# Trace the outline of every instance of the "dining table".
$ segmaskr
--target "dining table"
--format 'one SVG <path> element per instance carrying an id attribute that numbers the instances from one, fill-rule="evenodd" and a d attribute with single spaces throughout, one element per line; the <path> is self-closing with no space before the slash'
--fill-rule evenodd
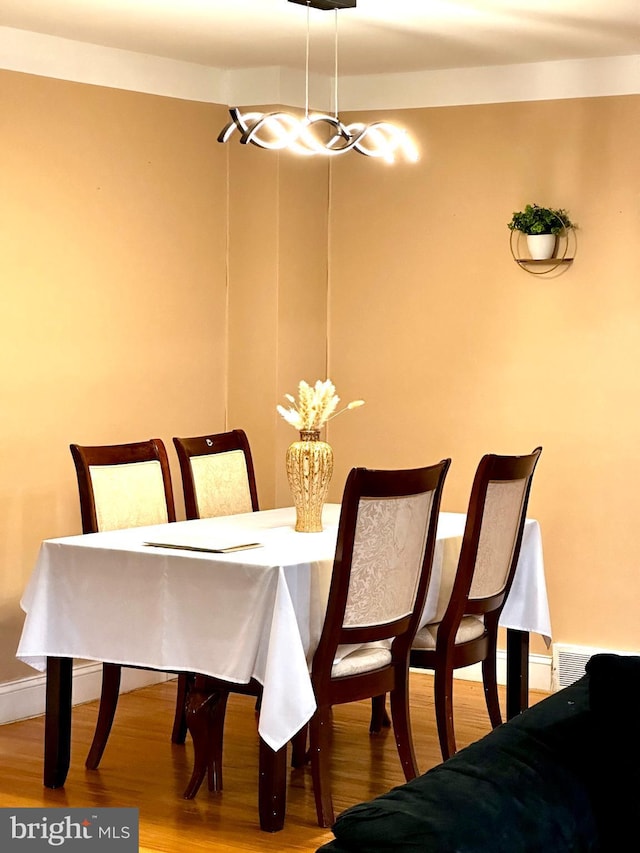
<path id="1" fill-rule="evenodd" d="M 107 662 L 174 673 L 197 673 L 245 685 L 253 678 L 263 686 L 259 722 L 261 772 L 259 790 L 260 827 L 275 832 L 284 826 L 286 795 L 286 744 L 310 720 L 316 706 L 309 668 L 322 629 L 335 552 L 340 504 L 325 504 L 320 533 L 295 532 L 295 509 L 290 507 L 44 540 L 20 604 L 26 615 L 16 655 L 21 661 L 46 674 L 44 786 L 54 788 L 64 786 L 70 762 L 73 659 Z M 528 646 L 530 633 L 540 634 L 549 645 L 551 636 L 540 527 L 535 519 L 526 519 L 514 581 L 499 622 L 507 631 L 507 716 L 526 708 L 528 692 Z M 431 578 L 421 624 L 437 621 L 447 607 L 467 516 L 443 511 L 440 515 Z"/>

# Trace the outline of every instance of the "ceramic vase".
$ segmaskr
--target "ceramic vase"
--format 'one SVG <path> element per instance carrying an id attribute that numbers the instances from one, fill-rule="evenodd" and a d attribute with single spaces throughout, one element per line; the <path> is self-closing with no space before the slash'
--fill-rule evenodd
<path id="1" fill-rule="evenodd" d="M 551 259 L 553 257 L 556 245 L 556 235 L 552 234 L 538 234 L 534 235 L 527 235 L 527 245 L 531 258 L 535 260 Z"/>
<path id="2" fill-rule="evenodd" d="M 322 532 L 322 509 L 326 500 L 333 469 L 333 452 L 329 443 L 319 440 L 319 430 L 300 431 L 300 439 L 289 446 L 286 456 L 286 467 L 288 480 L 296 512 L 296 520 L 295 531 L 300 532 Z"/>

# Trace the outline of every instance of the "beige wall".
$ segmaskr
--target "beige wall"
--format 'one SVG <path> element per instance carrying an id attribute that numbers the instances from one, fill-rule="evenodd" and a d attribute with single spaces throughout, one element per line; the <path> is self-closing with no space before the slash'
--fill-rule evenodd
<path id="1" fill-rule="evenodd" d="M 396 116 L 419 140 L 424 154 L 419 164 L 388 169 L 361 157 L 332 164 L 330 375 L 347 398 L 366 397 L 367 406 L 336 421 L 329 432 L 337 460 L 335 491 L 350 465 L 413 465 L 451 455 L 453 462 L 443 497 L 444 509 L 464 511 L 474 468 L 483 452 L 524 453 L 541 443 L 544 449 L 534 482 L 529 514 L 541 521 L 554 637 L 556 641 L 623 650 L 640 650 L 640 572 L 635 543 L 640 423 L 640 254 L 637 247 L 640 230 L 640 97 L 607 98 L 402 111 Z M 527 201 L 567 208 L 579 225 L 575 262 L 556 276 L 527 275 L 511 258 L 507 222 Z"/>
<path id="2" fill-rule="evenodd" d="M 302 160 L 248 146 L 228 147 L 230 164 L 229 290 L 229 422 L 246 429 L 255 459 L 260 504 L 263 508 L 291 504 L 283 461 L 287 445 L 296 437 L 276 413 L 275 402 L 284 402 L 284 393 L 295 393 L 300 378 L 326 376 L 327 299 L 328 171 L 326 162 Z"/>
<path id="3" fill-rule="evenodd" d="M 0 281 L 3 293 L 0 447 L 1 458 L 0 683 L 34 673 L 14 659 L 23 617 L 18 602 L 30 575 L 42 539 L 81 532 L 77 488 L 68 444 L 112 443 L 158 436 L 168 445 L 179 517 L 183 511 L 180 481 L 171 438 L 243 426 L 254 449 L 262 506 L 274 506 L 277 481 L 284 482 L 283 458 L 289 436 L 274 412 L 276 401 L 297 383 L 300 372 L 319 376 L 326 371 L 327 166 L 324 162 L 300 163 L 252 149 L 217 145 L 214 139 L 227 117 L 226 108 L 0 71 L 1 120 L 0 149 Z"/>
<path id="4" fill-rule="evenodd" d="M 23 617 L 17 605 L 43 538 L 80 532 L 79 500 L 68 443 L 98 444 L 160 437 L 170 444 L 172 436 L 225 428 L 226 341 L 225 292 L 226 187 L 224 150 L 210 143 L 225 115 L 222 108 L 0 71 L 0 285 L 2 292 L 0 347 L 0 527 L 0 681 L 34 673 L 13 659 Z"/>
<path id="5" fill-rule="evenodd" d="M 223 107 L 0 72 L 2 111 L 0 115 L 0 282 L 2 289 L 1 449 L 0 682 L 33 672 L 13 659 L 22 618 L 18 604 L 42 539 L 81 530 L 69 444 L 134 440 L 244 426 L 253 444 L 262 505 L 288 504 L 283 451 L 296 434 L 275 415 L 275 405 L 302 377 L 312 380 L 329 372 L 344 400 L 365 396 L 368 405 L 337 420 L 328 432 L 337 457 L 332 497 L 338 500 L 350 466 L 404 466 L 453 457 L 444 508 L 463 510 L 477 459 L 485 451 L 522 452 L 543 444 L 530 510 L 542 523 L 555 638 L 559 641 L 630 650 L 640 646 L 634 603 L 640 592 L 633 537 L 638 421 L 636 414 L 640 261 L 638 257 L 640 98 L 628 97 L 399 111 L 397 118 L 419 137 L 424 154 L 419 165 L 388 167 L 355 155 L 327 162 L 302 161 L 244 146 L 214 144 L 227 113 Z M 511 260 L 506 222 L 527 200 L 567 207 L 580 225 L 576 261 L 557 277 L 529 276 Z"/>

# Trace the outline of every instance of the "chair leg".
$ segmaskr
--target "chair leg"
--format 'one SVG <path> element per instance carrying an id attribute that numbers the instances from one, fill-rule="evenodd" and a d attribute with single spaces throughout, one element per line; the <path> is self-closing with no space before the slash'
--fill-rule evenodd
<path id="1" fill-rule="evenodd" d="M 419 774 L 413 743 L 410 718 L 409 703 L 408 679 L 404 678 L 404 683 L 396 681 L 396 687 L 390 694 L 391 713 L 396 744 L 401 764 L 406 781 L 410 781 Z"/>
<path id="2" fill-rule="evenodd" d="M 101 694 L 98 715 L 94 736 L 85 764 L 88 769 L 97 769 L 103 754 L 110 733 L 119 697 L 119 691 L 121 679 L 121 665 L 104 662 L 102 670 L 102 681 Z"/>
<path id="3" fill-rule="evenodd" d="M 499 700 L 497 681 L 497 622 L 495 628 L 489 628 L 489 649 L 486 657 L 482 662 L 482 674 L 485 698 L 488 713 L 492 727 L 495 728 L 502 723 L 502 717 Z"/>
<path id="4" fill-rule="evenodd" d="M 453 667 L 448 664 L 438 664 L 434 671 L 434 697 L 437 727 L 443 761 L 455 754 L 456 750 L 453 717 Z"/>
<path id="5" fill-rule="evenodd" d="M 387 728 L 391 726 L 391 721 L 386 710 L 386 693 L 372 698 L 372 708 L 370 726 L 369 730 L 371 734 L 378 734 L 383 728 Z"/>
<path id="6" fill-rule="evenodd" d="M 308 761 L 310 757 L 310 753 L 307 749 L 308 725 L 307 723 L 292 737 L 292 756 L 291 763 L 293 768 L 299 768 L 304 766 Z"/>
<path id="7" fill-rule="evenodd" d="M 223 787 L 222 764 L 222 760 L 224 733 L 224 725 L 229 692 L 221 692 L 213 709 L 211 738 L 212 756 L 208 769 L 208 789 L 211 791 L 221 791 Z"/>
<path id="8" fill-rule="evenodd" d="M 189 690 L 194 680 L 194 675 L 187 673 L 180 673 L 178 676 L 175 712 L 171 740 L 175 744 L 184 744 L 186 739 L 187 730 L 186 711 L 186 707 Z"/>
<path id="9" fill-rule="evenodd" d="M 316 711 L 310 722 L 309 728 L 312 776 L 318 823 L 322 827 L 331 827 L 334 822 L 334 812 L 331 794 L 330 775 L 330 755 L 332 720 L 330 706 L 320 706 Z"/>
<path id="10" fill-rule="evenodd" d="M 192 799 L 196 794 L 205 776 L 207 776 L 209 791 L 222 791 L 222 755 L 224 720 L 228 695 L 228 691 L 212 688 L 205 676 L 196 678 L 189 692 L 186 709 L 187 726 L 192 738 L 194 750 L 194 765 L 192 775 L 183 795 L 184 799 Z"/>

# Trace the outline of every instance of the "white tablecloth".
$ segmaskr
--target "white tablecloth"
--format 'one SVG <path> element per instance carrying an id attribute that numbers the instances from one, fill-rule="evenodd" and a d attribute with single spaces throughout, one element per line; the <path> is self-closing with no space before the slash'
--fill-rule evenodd
<path id="1" fill-rule="evenodd" d="M 325 506 L 322 534 L 296 533 L 294 508 L 54 539 L 43 542 L 34 571 L 20 603 L 27 614 L 16 657 L 37 669 L 45 670 L 47 656 L 78 658 L 150 667 L 161 670 L 199 672 L 241 683 L 255 677 L 264 687 L 259 725 L 260 736 L 274 749 L 281 748 L 310 717 L 316 706 L 307 668 L 322 628 L 336 540 L 339 505 Z M 516 579 L 500 624 L 551 636 L 538 523 L 528 520 Z M 442 513 L 440 519 L 432 586 L 422 622 L 431 621 L 446 599 L 446 580 L 457 560 L 465 515 Z M 222 554 L 147 546 L 145 541 L 218 547 L 234 543 L 260 542 L 261 547 Z"/>

